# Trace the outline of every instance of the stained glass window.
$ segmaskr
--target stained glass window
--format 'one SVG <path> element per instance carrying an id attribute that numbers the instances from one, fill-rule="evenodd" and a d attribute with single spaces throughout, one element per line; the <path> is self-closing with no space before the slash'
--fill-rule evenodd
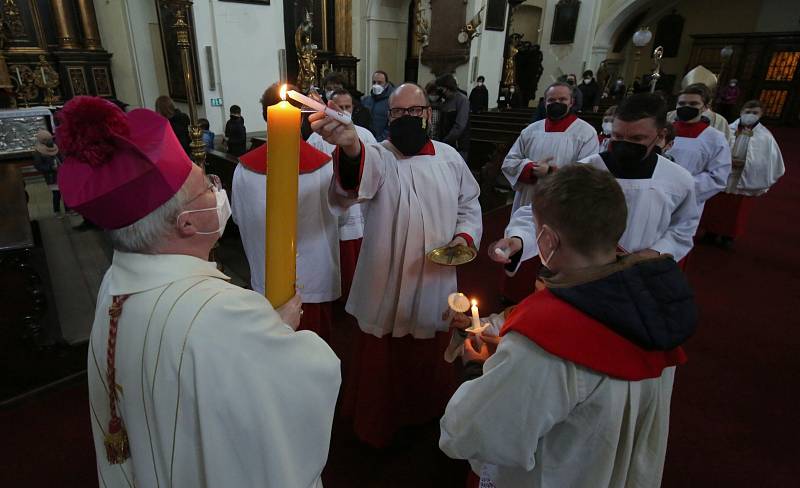
<path id="1" fill-rule="evenodd" d="M 792 81 L 798 65 L 800 61 L 800 51 L 785 51 L 773 53 L 766 75 L 766 80 L 771 81 Z"/>
<path id="2" fill-rule="evenodd" d="M 763 106 L 764 116 L 771 118 L 778 118 L 782 115 L 784 106 L 786 102 L 788 94 L 788 91 L 784 90 L 762 90 L 760 94 L 759 99 Z"/>

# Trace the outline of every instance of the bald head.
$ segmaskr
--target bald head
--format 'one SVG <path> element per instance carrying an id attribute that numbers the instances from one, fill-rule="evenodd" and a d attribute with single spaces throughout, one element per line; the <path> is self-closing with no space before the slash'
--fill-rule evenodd
<path id="1" fill-rule="evenodd" d="M 395 89 L 389 98 L 389 107 L 406 108 L 413 106 L 428 106 L 428 99 L 426 93 L 422 87 L 414 83 L 404 83 Z"/>

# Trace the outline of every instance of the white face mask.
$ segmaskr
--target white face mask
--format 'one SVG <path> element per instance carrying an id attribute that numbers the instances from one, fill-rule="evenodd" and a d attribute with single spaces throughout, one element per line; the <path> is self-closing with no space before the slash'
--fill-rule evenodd
<path id="1" fill-rule="evenodd" d="M 588 84 L 590 83 L 592 79 L 590 78 L 584 78 L 583 80 L 584 84 Z"/>
<path id="2" fill-rule="evenodd" d="M 477 84 L 477 86 L 483 86 L 484 82 L 480 81 L 478 81 Z"/>
<path id="3" fill-rule="evenodd" d="M 741 114 L 740 118 L 740 122 L 744 125 L 747 126 L 751 126 L 756 123 L 759 119 L 759 116 L 755 114 L 749 113 L 744 113 L 746 114 Z"/>
<path id="4" fill-rule="evenodd" d="M 612 131 L 613 123 L 611 122 L 603 122 L 602 125 L 602 129 L 603 133 L 607 136 L 610 136 Z"/>
<path id="5" fill-rule="evenodd" d="M 539 257 L 540 255 L 540 260 L 543 266 L 547 267 L 549 269 L 548 265 L 556 251 L 556 249 L 552 249 L 548 257 L 546 259 L 540 252 Z M 541 247 L 539 243 L 540 238 L 544 231 L 544 228 L 536 235 L 537 248 L 538 246 L 541 252 Z"/>
<path id="6" fill-rule="evenodd" d="M 231 215 L 231 209 L 227 194 L 223 188 L 217 191 L 215 189 L 216 206 L 202 209 L 192 210 L 185 210 L 178 215 L 178 219 L 183 214 L 211 211 L 216 211 L 218 216 L 219 227 L 216 231 L 205 232 L 197 231 L 196 234 L 205 235 L 218 234 L 222 236 L 227 222 Z"/>
<path id="7" fill-rule="evenodd" d="M 375 83 L 377 84 L 373 84 L 372 89 L 372 93 L 375 95 L 380 95 L 384 92 L 384 87 L 382 85 Z"/>
<path id="8" fill-rule="evenodd" d="M 440 95 L 429 95 L 428 97 L 431 102 L 438 102 L 440 97 L 438 96 Z"/>

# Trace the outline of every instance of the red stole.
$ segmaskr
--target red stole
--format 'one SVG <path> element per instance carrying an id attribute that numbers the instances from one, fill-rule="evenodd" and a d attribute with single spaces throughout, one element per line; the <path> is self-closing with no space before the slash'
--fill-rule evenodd
<path id="1" fill-rule="evenodd" d="M 574 121 L 578 119 L 577 114 L 571 113 L 561 119 L 554 121 L 549 118 L 545 118 L 545 132 L 563 132 L 567 130 Z"/>
<path id="2" fill-rule="evenodd" d="M 703 120 L 693 123 L 676 120 L 673 124 L 676 133 L 676 137 L 697 138 L 705 129 L 709 127 L 709 123 Z"/>
<path id="3" fill-rule="evenodd" d="M 304 174 L 309 173 L 314 171 L 325 165 L 332 157 L 318 150 L 301 139 L 299 151 L 299 173 Z M 267 155 L 267 143 L 265 143 L 239 157 L 239 161 L 246 167 L 251 170 L 264 175 L 267 171 L 268 166 Z"/>
<path id="4" fill-rule="evenodd" d="M 678 347 L 669 351 L 645 350 L 551 293 L 547 288 L 529 296 L 512 311 L 501 332 L 501 336 L 511 331 L 522 334 L 553 355 L 618 379 L 633 381 L 659 377 L 665 368 L 685 363 L 688 359 L 682 348 Z"/>

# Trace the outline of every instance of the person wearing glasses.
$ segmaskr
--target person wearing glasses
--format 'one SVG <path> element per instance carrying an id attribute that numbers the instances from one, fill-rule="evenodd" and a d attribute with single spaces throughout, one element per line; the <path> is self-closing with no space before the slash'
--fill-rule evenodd
<path id="1" fill-rule="evenodd" d="M 389 139 L 379 144 L 364 144 L 353 127 L 319 113 L 310 115 L 312 129 L 329 143 L 338 146 L 334 153 L 334 176 L 327 196 L 334 211 L 343 212 L 358 201 L 365 217 L 364 238 L 346 310 L 357 318 L 360 330 L 355 341 L 356 356 L 343 395 L 344 413 L 354 416 L 356 434 L 363 441 L 375 447 L 387 446 L 400 426 L 427 422 L 440 416 L 454 385 L 453 366 L 444 361 L 443 356 L 449 341 L 448 322 L 441 312 L 449 294 L 457 291 L 456 268 L 436 264 L 426 259 L 426 253 L 441 246 L 479 246 L 482 233 L 482 222 L 478 184 L 461 156 L 449 145 L 431 140 L 428 134 L 431 113 L 426 92 L 416 84 L 407 83 L 398 87 L 389 99 Z"/>
<path id="2" fill-rule="evenodd" d="M 167 119 L 146 108 L 125 113 L 103 98 L 79 96 L 69 101 L 59 113 L 58 142 L 65 159 L 59 173 L 59 185 L 66 204 L 107 231 L 114 248 L 113 261 L 102 282 L 88 348 L 88 388 L 99 485 L 108 487 L 141 486 L 290 486 L 305 487 L 320 486 L 320 475 L 327 459 L 333 415 L 340 383 L 340 363 L 331 349 L 314 332 L 296 332 L 300 316 L 300 300 L 296 297 L 276 311 L 262 294 L 236 286 L 208 260 L 210 250 L 222 234 L 231 211 L 226 194 L 216 179 L 191 162 L 174 134 Z"/>

